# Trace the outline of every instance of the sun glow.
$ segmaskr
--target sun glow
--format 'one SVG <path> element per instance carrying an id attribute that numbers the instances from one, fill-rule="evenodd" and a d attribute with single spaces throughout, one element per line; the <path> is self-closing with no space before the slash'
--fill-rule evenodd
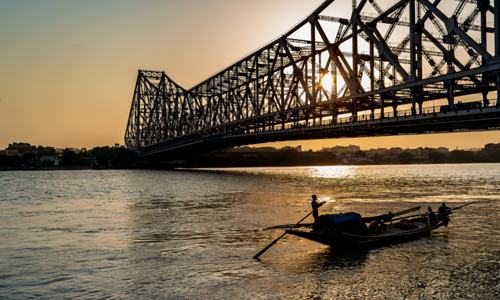
<path id="1" fill-rule="evenodd" d="M 327 73 L 321 78 L 321 82 L 320 83 L 323 88 L 328 91 L 333 85 L 333 81 L 334 79 L 332 75 L 328 73 Z"/>

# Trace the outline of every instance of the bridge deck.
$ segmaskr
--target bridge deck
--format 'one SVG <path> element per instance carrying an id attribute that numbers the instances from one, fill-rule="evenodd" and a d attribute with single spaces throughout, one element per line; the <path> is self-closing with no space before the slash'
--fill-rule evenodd
<path id="1" fill-rule="evenodd" d="M 315 124 L 310 123 L 299 126 L 288 125 L 283 128 L 270 127 L 266 129 L 251 130 L 221 134 L 206 134 L 195 139 L 164 142 L 143 148 L 140 157 L 176 157 L 198 152 L 202 152 L 249 144 L 262 143 L 273 141 L 338 138 L 401 135 L 480 131 L 491 130 L 500 130 L 500 105 L 493 106 L 471 109 L 456 110 L 444 112 L 436 112 L 440 107 L 433 107 L 424 109 L 422 114 L 411 115 L 408 111 L 398 112 L 396 116 L 391 112 L 386 114 L 383 119 L 380 115 L 375 115 L 373 119 L 371 115 L 360 116 L 355 121 L 349 117 L 325 121 Z"/>

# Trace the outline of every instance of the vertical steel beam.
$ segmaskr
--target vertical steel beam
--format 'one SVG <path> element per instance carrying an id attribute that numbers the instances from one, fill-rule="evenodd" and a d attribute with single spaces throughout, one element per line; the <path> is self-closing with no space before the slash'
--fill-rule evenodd
<path id="1" fill-rule="evenodd" d="M 381 54 L 380 56 L 380 51 L 378 51 L 380 59 L 379 72 L 379 79 L 380 83 L 379 85 L 379 89 L 383 89 L 385 86 L 385 79 L 383 73 L 384 68 L 383 67 L 383 58 Z M 384 93 L 380 93 L 380 97 L 381 113 L 382 119 L 384 115 Z"/>
<path id="2" fill-rule="evenodd" d="M 414 81 L 416 77 L 416 70 L 415 49 L 415 40 L 416 42 L 415 35 L 415 0 L 409 0 L 409 12 L 410 24 L 409 28 L 410 32 L 410 74 L 410 81 Z"/>
<path id="3" fill-rule="evenodd" d="M 315 78 L 316 72 L 316 52 L 315 31 L 315 27 L 313 23 L 310 23 L 311 35 L 311 79 L 312 79 L 311 83 L 312 85 L 311 90 L 313 97 L 311 104 L 315 105 L 316 103 L 316 76 Z M 306 77 L 307 79 L 307 75 L 306 73 Z"/>
<path id="4" fill-rule="evenodd" d="M 357 23 L 359 15 L 356 6 L 356 0 L 352 0 L 353 10 L 351 19 L 352 25 L 352 63 L 353 63 L 351 76 L 353 88 L 351 91 L 351 94 L 358 94 L 359 89 L 358 84 L 358 67 L 359 63 L 358 44 L 358 25 Z M 357 99 L 353 97 L 352 102 L 352 111 L 353 121 L 357 121 Z"/>
<path id="5" fill-rule="evenodd" d="M 425 25 L 421 17 L 421 6 L 420 2 L 416 2 L 417 13 L 417 17 L 415 25 L 415 40 L 417 61 L 416 72 L 416 76 L 417 80 L 422 80 L 423 76 L 423 59 L 422 52 L 423 54 L 422 43 L 422 32 L 421 28 Z"/>
<path id="6" fill-rule="evenodd" d="M 332 68 L 333 84 L 332 88 L 334 91 L 335 98 L 337 98 L 338 97 L 337 92 L 338 94 L 337 78 L 338 74 L 337 73 L 337 68 L 336 64 L 332 59 Z"/>
<path id="7" fill-rule="evenodd" d="M 499 106 L 498 101 L 500 101 L 500 72 L 498 69 L 496 72 L 496 77 L 497 93 L 497 98 L 496 103 L 497 107 Z"/>
<path id="8" fill-rule="evenodd" d="M 500 61 L 500 0 L 494 0 L 494 27 L 494 34 L 495 52 L 496 62 Z"/>
<path id="9" fill-rule="evenodd" d="M 374 45 L 372 41 L 370 40 L 369 44 L 370 54 L 370 91 L 373 91 L 374 89 L 374 83 L 375 79 L 374 75 L 375 71 L 374 64 Z M 371 106 L 370 104 L 372 119 L 374 115 L 375 104 L 374 95 L 371 95 Z"/>
<path id="10" fill-rule="evenodd" d="M 484 0 L 480 0 L 476 3 L 480 12 L 481 24 L 481 47 L 487 51 L 487 34 L 486 30 L 487 28 L 486 17 L 487 9 L 490 1 Z M 488 73 L 483 73 L 482 75 L 481 92 L 483 96 L 483 99 L 485 106 L 489 103 L 487 98 L 488 92 Z M 485 57 L 482 57 L 481 64 L 484 67 L 487 63 Z"/>
<path id="11" fill-rule="evenodd" d="M 141 71 L 139 70 L 137 82 L 136 99 L 137 102 L 136 111 L 137 109 L 135 126 L 136 128 L 136 148 L 139 153 L 141 147 L 140 146 L 140 119 L 141 107 L 140 103 L 141 99 L 141 88 L 142 80 Z"/>
<path id="12" fill-rule="evenodd" d="M 312 54 L 311 61 L 311 88 L 312 100 L 311 104 L 316 106 L 316 101 L 317 97 L 316 92 L 316 49 L 315 32 L 316 30 L 314 25 L 311 21 L 310 23 L 311 35 L 311 56 Z M 316 118 L 316 110 L 314 106 L 312 114 L 313 122 L 313 126 L 315 126 Z M 306 75 L 306 83 L 308 82 L 307 77 L 307 72 Z M 316 18 L 316 15 L 313 15 L 314 18 Z"/>

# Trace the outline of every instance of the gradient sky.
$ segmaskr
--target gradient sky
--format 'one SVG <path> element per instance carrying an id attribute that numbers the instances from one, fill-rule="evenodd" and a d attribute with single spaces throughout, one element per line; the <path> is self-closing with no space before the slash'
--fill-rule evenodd
<path id="1" fill-rule="evenodd" d="M 25 142 L 42 146 L 90 148 L 118 143 L 122 144 L 138 69 L 165 71 L 168 76 L 185 88 L 193 86 L 283 33 L 310 13 L 321 4 L 322 0 L 201 0 L 135 1 L 121 0 L 89 1 L 53 0 L 35 1 L 1 0 L 0 8 L 0 149 L 5 149 L 11 142 Z M 270 143 L 271 146 L 302 145 L 304 149 L 319 149 L 336 145 L 359 144 L 362 149 L 397 146 L 414 148 L 420 146 L 457 148 L 481 147 L 488 143 L 500 143 L 500 133 L 489 132 L 324 140 Z M 345 6 L 349 11 L 351 1 L 337 1 L 350 4 Z M 378 3 L 386 7 L 383 0 Z"/>

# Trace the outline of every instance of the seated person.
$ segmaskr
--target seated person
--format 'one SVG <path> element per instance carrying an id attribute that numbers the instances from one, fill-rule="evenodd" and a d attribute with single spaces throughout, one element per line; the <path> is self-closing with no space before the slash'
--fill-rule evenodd
<path id="1" fill-rule="evenodd" d="M 381 223 L 381 218 L 378 218 L 374 220 L 369 224 L 368 229 L 369 232 L 374 233 L 377 231 L 380 232 L 380 228 L 379 226 Z"/>
<path id="2" fill-rule="evenodd" d="M 433 222 L 437 221 L 437 218 L 435 213 L 433 212 L 431 207 L 429 206 L 428 208 L 428 212 L 427 213 L 429 217 L 429 219 L 432 223 Z"/>
<path id="3" fill-rule="evenodd" d="M 389 211 L 389 213 L 383 216 L 382 221 L 385 222 L 392 222 L 392 217 L 393 219 L 394 215 L 393 213 Z"/>

